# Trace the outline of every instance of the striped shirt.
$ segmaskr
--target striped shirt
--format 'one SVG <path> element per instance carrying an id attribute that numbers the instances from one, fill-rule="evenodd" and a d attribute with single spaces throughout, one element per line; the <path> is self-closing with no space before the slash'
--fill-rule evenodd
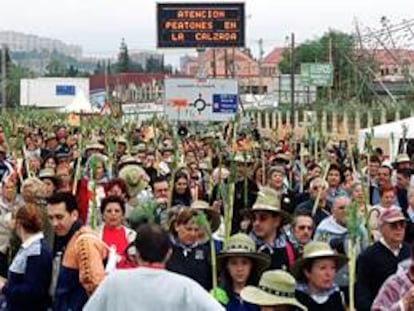
<path id="1" fill-rule="evenodd" d="M 376 297 L 372 306 L 371 311 L 409 311 L 404 308 L 402 301 L 404 296 L 412 286 L 414 286 L 413 282 L 409 278 L 407 270 L 403 270 L 389 277 L 382 286 L 379 292 Z"/>

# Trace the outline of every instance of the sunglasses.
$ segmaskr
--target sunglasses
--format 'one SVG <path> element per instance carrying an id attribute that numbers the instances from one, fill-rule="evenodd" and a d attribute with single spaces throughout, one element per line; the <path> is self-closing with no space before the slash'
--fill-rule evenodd
<path id="1" fill-rule="evenodd" d="M 389 223 L 390 228 L 394 230 L 400 228 L 405 228 L 406 224 L 407 223 L 403 220 L 395 222 L 392 223 Z"/>

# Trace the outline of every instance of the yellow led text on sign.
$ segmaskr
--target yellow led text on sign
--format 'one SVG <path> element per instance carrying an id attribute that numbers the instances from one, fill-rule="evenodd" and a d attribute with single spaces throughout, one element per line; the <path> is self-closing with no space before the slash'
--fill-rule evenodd
<path id="1" fill-rule="evenodd" d="M 238 24 L 236 20 L 229 21 L 224 19 L 226 19 L 226 10 L 180 10 L 176 12 L 176 18 L 166 21 L 164 25 L 165 29 L 175 31 L 171 33 L 171 41 L 184 41 L 187 39 L 185 31 L 199 31 L 194 34 L 195 41 L 235 41 L 239 38 L 237 34 L 238 28 Z M 219 23 L 220 19 L 223 19 L 222 23 L 222 28 L 218 30 L 215 27 L 214 20 Z"/>
<path id="2" fill-rule="evenodd" d="M 221 18 L 225 18 L 226 16 L 226 12 L 222 10 L 181 10 L 177 12 L 177 18 L 192 19 L 200 19 L 215 18 L 213 19 Z"/>
<path id="3" fill-rule="evenodd" d="M 243 47 L 245 34 L 244 29 L 244 3 L 206 3 L 170 4 L 158 4 L 159 8 L 158 15 L 158 47 Z"/>

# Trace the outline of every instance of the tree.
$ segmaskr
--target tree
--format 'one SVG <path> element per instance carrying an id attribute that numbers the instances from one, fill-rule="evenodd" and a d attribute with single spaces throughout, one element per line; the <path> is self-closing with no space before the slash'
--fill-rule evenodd
<path id="1" fill-rule="evenodd" d="M 141 64 L 134 62 L 131 61 L 130 64 L 130 72 L 136 72 L 140 73 L 144 72 L 144 69 Z"/>
<path id="2" fill-rule="evenodd" d="M 5 59 L 3 59 L 3 51 L 0 47 L 0 86 L 2 86 L 3 81 L 2 80 L 3 74 L 2 69 L 3 71 L 3 62 L 5 62 L 6 66 L 6 95 L 8 103 L 9 103 L 9 88 L 11 81 L 9 76 L 11 69 L 13 65 L 10 55 L 9 51 L 6 47 L 5 54 Z M 2 98 L 2 92 L 3 88 L 4 87 L 0 87 L 0 103 Z"/>
<path id="3" fill-rule="evenodd" d="M 164 70 L 163 72 L 168 74 L 172 74 L 173 72 L 173 66 L 171 65 L 166 65 L 165 67 L 164 65 Z"/>
<path id="4" fill-rule="evenodd" d="M 10 55 L 9 49 L 6 48 L 6 58 L 5 56 L 6 60 L 6 68 L 9 68 L 12 63 Z M 3 60 L 2 57 L 2 50 L 0 45 L 0 68 L 3 68 L 1 67 L 2 65 Z"/>
<path id="5" fill-rule="evenodd" d="M 7 88 L 7 101 L 9 107 L 16 107 L 20 105 L 20 83 L 21 79 L 29 78 L 33 78 L 34 74 L 28 69 L 19 65 L 11 64 L 8 71 Z"/>
<path id="6" fill-rule="evenodd" d="M 68 77 L 79 77 L 80 73 L 78 68 L 73 65 L 71 65 L 66 69 L 65 76 Z"/>
<path id="7" fill-rule="evenodd" d="M 299 74 L 301 63 L 328 62 L 332 60 L 334 71 L 332 93 L 334 98 L 346 100 L 353 99 L 357 99 L 361 101 L 369 101 L 374 93 L 370 90 L 374 75 L 376 63 L 369 55 L 355 52 L 356 41 L 353 36 L 342 32 L 334 31 L 329 31 L 320 38 L 315 40 L 308 41 L 296 47 L 295 49 L 294 70 L 295 74 Z M 283 54 L 283 58 L 279 65 L 279 70 L 284 74 L 291 74 L 291 52 L 288 48 Z M 320 94 L 326 96 L 326 92 L 319 92 Z"/>
<path id="8" fill-rule="evenodd" d="M 98 61 L 96 65 L 96 68 L 94 70 L 94 74 L 96 75 L 101 74 L 105 74 L 105 67 L 104 69 L 105 64 L 103 64 L 102 66 L 101 61 Z"/>
<path id="9" fill-rule="evenodd" d="M 130 61 L 128 52 L 128 48 L 124 38 L 122 38 L 122 39 L 118 56 L 117 71 L 121 73 L 129 72 L 130 70 Z"/>
<path id="10" fill-rule="evenodd" d="M 164 72 L 164 66 L 163 61 L 155 57 L 151 56 L 146 60 L 146 72 L 151 73 L 159 73 Z"/>
<path id="11" fill-rule="evenodd" d="M 56 59 L 52 59 L 46 67 L 47 73 L 44 75 L 47 77 L 65 77 L 66 75 L 66 67 L 63 62 L 60 61 Z"/>

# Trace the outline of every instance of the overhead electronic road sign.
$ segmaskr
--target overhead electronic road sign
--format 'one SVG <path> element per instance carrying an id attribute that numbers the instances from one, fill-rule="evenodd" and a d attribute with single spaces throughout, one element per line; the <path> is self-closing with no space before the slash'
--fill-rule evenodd
<path id="1" fill-rule="evenodd" d="M 232 79 L 205 79 L 207 80 L 170 78 L 165 80 L 165 112 L 168 119 L 178 121 L 226 121 L 230 119 L 237 113 L 239 100 L 238 99 L 238 84 L 236 80 Z"/>
<path id="2" fill-rule="evenodd" d="M 213 47 L 217 48 L 234 47 L 245 47 L 245 10 L 244 3 L 157 3 L 157 33 L 158 39 L 157 44 L 158 48 L 202 48 Z"/>

